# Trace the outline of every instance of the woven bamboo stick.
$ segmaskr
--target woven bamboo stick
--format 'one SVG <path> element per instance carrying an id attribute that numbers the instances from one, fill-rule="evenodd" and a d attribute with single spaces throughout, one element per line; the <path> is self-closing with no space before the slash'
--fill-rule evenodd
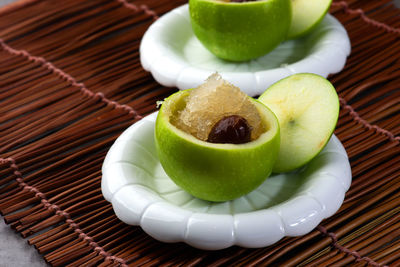
<path id="1" fill-rule="evenodd" d="M 161 15 L 182 2 L 154 1 L 135 1 L 133 6 L 116 1 L 65 1 L 65 5 L 55 5 L 46 0 L 26 2 L 23 6 L 30 9 L 16 8 L 11 11 L 0 11 L 0 36 L 15 49 L 22 49 L 56 66 L 51 70 L 37 60 L 27 64 L 28 57 L 12 55 L 5 51 L 0 51 L 2 58 L 8 59 L 0 63 L 0 100 L 7 104 L 0 107 L 2 136 L 0 149 L 2 158 L 13 157 L 22 175 L 22 181 L 33 186 L 42 193 L 41 197 L 19 182 L 14 182 L 18 177 L 7 162 L 0 164 L 0 192 L 0 212 L 7 214 L 6 219 L 16 229 L 26 236 L 50 226 L 54 228 L 29 239 L 52 265 L 116 266 L 125 262 L 131 265 L 145 264 L 160 265 L 237 265 L 326 263 L 347 264 L 357 259 L 362 263 L 398 264 L 398 242 L 389 238 L 389 234 L 398 235 L 398 225 L 393 223 L 397 215 L 392 213 L 399 204 L 398 159 L 399 140 L 394 137 L 399 134 L 397 95 L 393 92 L 398 88 L 399 74 L 397 66 L 400 52 L 396 42 L 399 35 L 391 28 L 400 25 L 398 14 L 388 0 L 368 2 L 350 0 L 348 8 L 339 0 L 333 7 L 334 13 L 345 25 L 352 41 L 352 53 L 344 70 L 331 78 L 342 99 L 342 109 L 336 133 L 347 149 L 353 169 L 353 183 L 344 205 L 337 214 L 322 224 L 338 238 L 338 247 L 322 232 L 316 230 L 301 238 L 286 238 L 270 248 L 250 250 L 235 247 L 222 252 L 208 253 L 192 249 L 182 244 L 166 245 L 154 241 L 138 229 L 120 224 L 106 228 L 117 220 L 109 205 L 102 198 L 98 189 L 100 178 L 98 171 L 108 147 L 125 128 L 137 120 L 122 109 L 109 106 L 104 99 L 128 105 L 141 114 L 147 114 L 155 110 L 155 102 L 171 94 L 175 89 L 161 87 L 140 67 L 138 52 L 141 36 L 156 17 L 152 10 Z M 55 71 L 62 70 L 94 92 L 104 92 L 103 100 L 82 94 L 80 87 L 74 86 Z M 373 242 L 376 250 L 364 249 Z M 355 258 L 357 251 L 368 258 Z M 343 253 L 339 248 L 347 248 L 352 253 Z M 168 253 L 172 249 L 179 253 L 173 256 Z M 73 27 L 77 20 L 81 22 L 80 27 Z M 18 211 L 32 204 L 30 210 Z M 72 31 L 62 31 L 68 26 Z M 57 211 L 52 204 L 62 209 Z M 380 22 L 388 23 L 385 28 Z"/>

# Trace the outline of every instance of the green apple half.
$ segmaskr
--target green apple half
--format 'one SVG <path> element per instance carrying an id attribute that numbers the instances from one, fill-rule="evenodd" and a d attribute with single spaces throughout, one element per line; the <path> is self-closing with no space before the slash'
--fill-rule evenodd
<path id="1" fill-rule="evenodd" d="M 190 89 L 173 94 L 163 102 L 156 120 L 155 133 L 156 146 L 159 159 L 166 173 L 176 184 L 194 196 L 198 198 L 210 201 L 225 201 L 237 198 L 251 191 L 261 184 L 271 173 L 279 151 L 280 139 L 278 122 L 274 114 L 265 106 L 256 100 L 251 99 L 259 112 L 266 129 L 264 133 L 257 139 L 244 144 L 218 144 L 202 141 L 187 133 L 177 128 L 170 122 L 177 113 L 185 107 L 185 99 L 189 94 Z"/>
<path id="2" fill-rule="evenodd" d="M 326 79 L 315 74 L 302 73 L 290 76 L 279 81 L 267 89 L 258 99 L 271 109 L 277 117 L 280 125 L 281 143 L 278 159 L 273 169 L 274 172 L 284 172 L 291 171 L 304 165 L 316 156 L 325 146 L 329 140 L 336 126 L 339 113 L 339 100 L 335 89 L 331 83 Z"/>
<path id="3" fill-rule="evenodd" d="M 265 0 L 237 3 L 214 0 L 189 0 L 189 8 L 192 27 L 195 34 L 202 44 L 215 55 L 220 58 L 231 61 L 247 61 L 261 56 L 269 52 L 286 39 L 291 20 L 291 0 Z"/>
<path id="4" fill-rule="evenodd" d="M 298 38 L 305 35 L 315 28 L 327 13 L 331 4 L 332 0 L 291 0 L 292 4 L 292 17 L 291 24 L 288 35 L 288 39 Z"/>

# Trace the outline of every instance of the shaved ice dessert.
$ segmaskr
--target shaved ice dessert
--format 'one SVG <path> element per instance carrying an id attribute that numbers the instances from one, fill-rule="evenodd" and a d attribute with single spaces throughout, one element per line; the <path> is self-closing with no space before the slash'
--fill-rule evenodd
<path id="1" fill-rule="evenodd" d="M 170 122 L 178 128 L 188 133 L 201 140 L 206 141 L 212 129 L 223 117 L 238 116 L 245 119 L 251 128 L 251 140 L 255 140 L 265 131 L 265 127 L 262 123 L 259 112 L 248 96 L 235 86 L 222 79 L 217 72 L 207 79 L 205 83 L 192 90 L 186 100 L 185 108 L 179 111 L 177 116 Z"/>

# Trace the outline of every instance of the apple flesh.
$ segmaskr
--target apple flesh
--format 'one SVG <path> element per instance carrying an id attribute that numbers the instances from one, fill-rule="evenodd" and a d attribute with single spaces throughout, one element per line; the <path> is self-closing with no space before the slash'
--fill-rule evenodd
<path id="1" fill-rule="evenodd" d="M 324 17 L 328 11 L 331 4 L 332 0 L 291 0 L 292 4 L 292 15 L 291 24 L 288 35 L 288 39 L 298 38 L 305 35 L 314 29 Z"/>
<path id="2" fill-rule="evenodd" d="M 325 146 L 329 140 L 335 128 L 338 119 L 339 111 L 339 100 L 335 89 L 331 83 L 323 77 L 313 74 L 309 74 L 303 73 L 290 76 L 279 81 L 271 86 L 260 96 L 259 100 L 271 109 L 277 117 L 280 125 L 281 137 L 281 143 L 279 155 L 277 161 L 274 166 L 273 172 L 286 172 L 291 171 L 304 165 L 316 156 Z"/>
<path id="3" fill-rule="evenodd" d="M 234 199 L 250 192 L 260 185 L 270 174 L 279 152 L 280 139 L 278 122 L 274 114 L 264 105 L 256 100 L 250 99 L 259 112 L 266 131 L 255 140 L 243 144 L 213 143 L 200 140 L 188 133 L 175 127 L 171 122 L 186 105 L 185 100 L 191 90 L 186 90 L 175 93 L 163 102 L 156 120 L 155 137 L 157 151 L 160 162 L 168 176 L 180 187 L 194 196 L 209 201 L 225 201 Z"/>
<path id="4" fill-rule="evenodd" d="M 237 3 L 213 0 L 189 0 L 189 8 L 192 28 L 196 36 L 205 47 L 215 55 L 220 58 L 231 61 L 247 61 L 264 55 L 272 50 L 286 39 L 290 25 L 291 17 L 291 0 L 273 0 L 253 1 Z"/>

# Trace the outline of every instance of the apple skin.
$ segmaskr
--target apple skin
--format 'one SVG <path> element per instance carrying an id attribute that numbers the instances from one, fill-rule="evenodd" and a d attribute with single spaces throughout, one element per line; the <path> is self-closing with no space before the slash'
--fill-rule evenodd
<path id="1" fill-rule="evenodd" d="M 268 0 L 238 3 L 234 3 L 211 0 L 189 0 L 189 8 L 192 27 L 195 34 L 202 44 L 217 57 L 230 61 L 247 61 L 264 55 L 272 50 L 286 39 L 291 22 L 291 0 Z"/>
<path id="2" fill-rule="evenodd" d="M 254 99 L 255 104 L 259 110 L 263 110 L 261 117 L 268 122 L 269 129 L 256 140 L 245 144 L 215 144 L 202 141 L 177 128 L 169 122 L 168 104 L 179 107 L 184 104 L 182 100 L 189 94 L 189 89 L 174 94 L 165 100 L 157 116 L 155 132 L 156 147 L 159 159 L 166 173 L 176 184 L 195 197 L 205 200 L 218 202 L 232 200 L 250 192 L 260 185 L 271 173 L 279 151 L 280 139 L 278 122 L 275 116 L 269 109 Z"/>
<path id="3" fill-rule="evenodd" d="M 330 7 L 332 0 L 292 0 L 292 14 L 291 25 L 288 34 L 288 39 L 294 39 L 299 38 L 306 35 L 314 29 L 322 20 L 327 13 Z"/>
<path id="4" fill-rule="evenodd" d="M 321 76 L 309 73 L 302 73 L 292 75 L 281 80 L 272 85 L 259 97 L 259 101 L 263 103 L 271 109 L 277 117 L 280 125 L 281 140 L 280 151 L 276 162 L 273 168 L 273 173 L 289 172 L 303 166 L 313 159 L 325 147 L 334 131 L 338 119 L 340 106 L 338 96 L 334 87 L 328 80 Z"/>

